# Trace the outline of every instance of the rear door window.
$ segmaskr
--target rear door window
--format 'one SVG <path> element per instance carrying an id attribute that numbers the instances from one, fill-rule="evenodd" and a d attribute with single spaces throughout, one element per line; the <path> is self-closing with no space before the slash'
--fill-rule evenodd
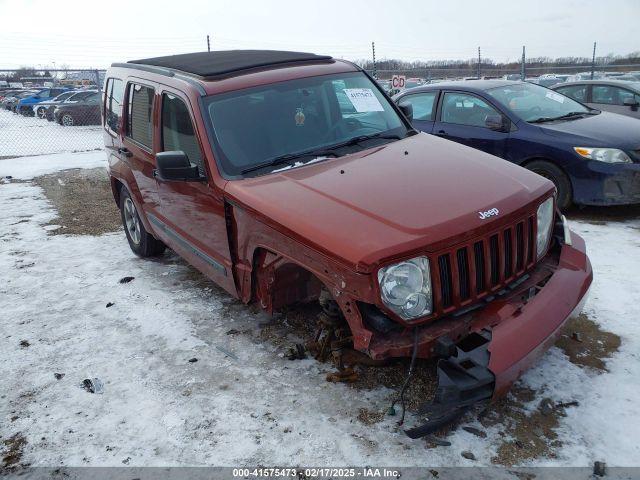
<path id="1" fill-rule="evenodd" d="M 204 168 L 203 157 L 187 106 L 181 99 L 172 94 L 164 93 L 162 97 L 162 147 L 163 151 L 181 151 L 185 153 L 191 163 L 198 166 L 198 170 L 201 176 L 206 176 L 206 172 Z"/>
<path id="2" fill-rule="evenodd" d="M 152 149 L 152 109 L 153 105 L 154 89 L 146 86 L 134 83 L 128 84 L 127 123 L 126 136 L 142 146 Z"/>
<path id="3" fill-rule="evenodd" d="M 493 108 L 485 101 L 471 94 L 447 92 L 444 96 L 442 107 L 441 122 L 448 123 L 479 127 L 485 127 L 485 120 L 488 115 L 500 115 L 500 113 Z"/>

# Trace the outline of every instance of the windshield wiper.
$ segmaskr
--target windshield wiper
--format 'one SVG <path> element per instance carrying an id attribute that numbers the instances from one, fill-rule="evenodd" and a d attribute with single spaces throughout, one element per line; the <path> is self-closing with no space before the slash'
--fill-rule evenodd
<path id="1" fill-rule="evenodd" d="M 556 117 L 542 117 L 529 121 L 529 123 L 542 123 L 547 122 L 564 119 L 572 118 L 580 116 L 592 114 L 589 112 L 569 112 L 569 113 Z"/>
<path id="2" fill-rule="evenodd" d="M 292 160 L 313 156 L 316 157 L 327 156 L 331 156 L 335 157 L 339 155 L 329 149 L 323 149 L 321 150 L 314 150 L 297 153 L 290 153 L 278 156 L 266 161 L 246 168 L 240 171 L 241 175 L 247 173 L 264 168 L 275 166 L 282 164 L 288 164 L 293 167 Z"/>
<path id="3" fill-rule="evenodd" d="M 356 145 L 364 141 L 375 139 L 391 139 L 400 140 L 405 137 L 397 134 L 385 134 L 381 132 L 370 135 L 360 135 L 343 142 L 316 150 L 312 150 L 304 152 L 285 154 L 255 165 L 246 168 L 240 171 L 241 175 L 247 173 L 257 170 L 286 163 L 292 166 L 291 160 L 312 156 L 318 157 L 323 156 L 331 156 L 336 157 L 340 156 L 334 150 L 345 147 Z"/>
<path id="4" fill-rule="evenodd" d="M 370 135 L 362 135 L 354 137 L 346 141 L 327 147 L 328 150 L 334 150 L 345 147 L 357 145 L 365 141 L 373 139 L 388 139 L 399 140 L 403 139 L 407 135 L 403 136 L 396 134 L 385 134 L 382 132 Z"/>

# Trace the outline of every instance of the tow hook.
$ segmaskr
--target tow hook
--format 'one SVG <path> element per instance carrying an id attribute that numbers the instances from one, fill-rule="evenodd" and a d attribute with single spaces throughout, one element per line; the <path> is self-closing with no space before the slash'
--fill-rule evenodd
<path id="1" fill-rule="evenodd" d="M 408 437 L 415 439 L 430 434 L 463 414 L 471 407 L 477 404 L 489 402 L 494 393 L 495 377 L 488 368 L 490 354 L 488 348 L 491 338 L 491 332 L 485 330 L 471 334 L 455 345 L 447 336 L 439 340 L 440 346 L 436 351 L 451 354 L 447 357 L 440 359 L 437 364 L 438 384 L 433 401 L 422 404 L 419 408 L 418 415 L 426 417 L 426 422 L 413 428 L 404 431 Z"/>

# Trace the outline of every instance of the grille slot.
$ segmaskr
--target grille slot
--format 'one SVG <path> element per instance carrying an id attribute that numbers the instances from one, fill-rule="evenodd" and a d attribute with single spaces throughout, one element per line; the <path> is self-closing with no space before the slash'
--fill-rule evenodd
<path id="1" fill-rule="evenodd" d="M 446 255 L 442 255 L 438 258 L 438 262 L 440 273 L 441 290 L 442 302 L 442 306 L 446 308 L 452 304 L 452 277 L 450 257 L 447 253 Z"/>
<path id="2" fill-rule="evenodd" d="M 476 293 L 481 293 L 485 288 L 485 262 L 483 242 L 479 241 L 474 244 L 474 250 L 476 278 Z"/>
<path id="3" fill-rule="evenodd" d="M 467 255 L 467 251 L 466 247 L 458 250 L 456 254 L 459 280 L 459 292 L 461 300 L 467 300 L 470 296 L 469 269 Z"/>
<path id="4" fill-rule="evenodd" d="M 492 285 L 497 285 L 499 278 L 499 270 L 500 266 L 499 255 L 499 244 L 498 235 L 494 235 L 490 237 L 489 245 L 490 255 L 490 279 Z"/>
<path id="5" fill-rule="evenodd" d="M 512 263 L 513 259 L 512 240 L 511 235 L 511 230 L 504 230 L 504 275 L 505 279 L 511 277 L 513 273 L 513 267 Z"/>
<path id="6" fill-rule="evenodd" d="M 533 262 L 534 246 L 534 218 L 531 216 L 528 220 L 528 246 L 527 251 L 528 253 L 527 258 L 527 263 Z"/>
<path id="7" fill-rule="evenodd" d="M 524 222 L 517 223 L 516 230 L 516 271 L 522 270 L 524 262 Z"/>

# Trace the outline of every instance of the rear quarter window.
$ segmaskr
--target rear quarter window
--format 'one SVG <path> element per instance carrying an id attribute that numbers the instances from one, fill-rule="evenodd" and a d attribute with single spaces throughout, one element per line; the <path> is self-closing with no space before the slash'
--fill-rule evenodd
<path id="1" fill-rule="evenodd" d="M 154 92 L 153 88 L 131 82 L 128 86 L 127 123 L 126 136 L 143 146 L 151 150 L 152 144 L 152 112 Z"/>

